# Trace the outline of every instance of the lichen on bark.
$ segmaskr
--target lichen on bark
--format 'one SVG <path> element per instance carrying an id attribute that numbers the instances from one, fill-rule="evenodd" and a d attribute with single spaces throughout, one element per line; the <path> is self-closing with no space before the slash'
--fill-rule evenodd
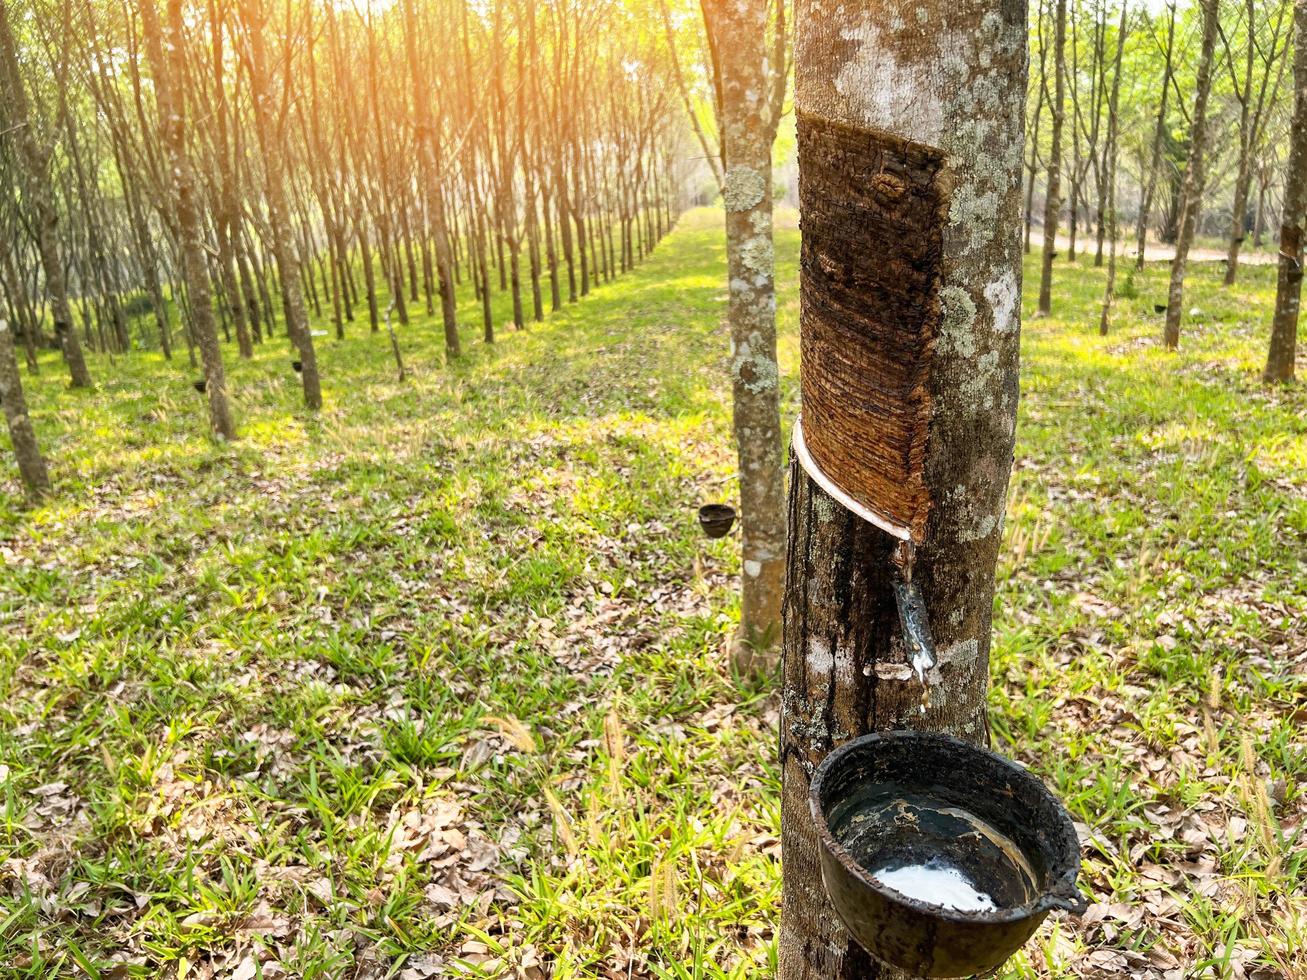
<path id="1" fill-rule="evenodd" d="M 797 466 L 792 469 L 782 706 L 784 908 L 779 948 L 781 980 L 848 980 L 896 975 L 870 961 L 842 930 L 821 888 L 816 839 L 806 804 L 811 769 L 837 742 L 870 730 L 905 727 L 950 731 L 975 742 L 987 741 L 985 702 L 995 565 L 1013 446 L 1020 309 L 1020 168 L 1024 134 L 1026 7 L 1022 1 L 951 0 L 940 4 L 888 0 L 873 6 L 800 0 L 796 9 L 796 84 L 804 256 L 801 287 L 804 437 L 809 449 L 846 494 L 897 508 L 909 498 L 919 506 L 906 509 L 918 545 L 913 575 L 925 595 L 940 656 L 928 708 L 921 714 L 921 685 L 907 663 L 891 592 L 891 536 L 845 511 Z M 823 673 L 808 662 L 814 639 L 848 655 L 850 666 Z M 880 371 L 872 385 L 840 360 L 869 338 L 858 359 Z M 894 365 L 916 368 L 915 384 L 892 385 Z M 860 431 L 879 448 L 864 452 L 847 437 Z M 870 464 L 861 472 L 838 460 L 851 454 Z M 840 140 L 812 140 L 816 131 L 842 133 Z M 822 412 L 841 423 L 823 432 Z M 887 489 L 866 476 L 878 466 Z"/>

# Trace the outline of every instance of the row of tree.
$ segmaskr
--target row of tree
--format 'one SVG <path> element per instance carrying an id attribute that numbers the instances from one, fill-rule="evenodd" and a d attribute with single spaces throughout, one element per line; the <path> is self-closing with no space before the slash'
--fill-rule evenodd
<path id="1" fill-rule="evenodd" d="M 636 264 L 673 222 L 683 126 L 663 37 L 615 0 L 508 1 L 482 6 L 455 0 L 413 0 L 355 6 L 309 0 L 153 0 L 121 5 L 84 0 L 31 0 L 0 5 L 0 288 L 9 327 L 0 339 L 0 389 L 12 429 L 29 432 L 14 348 L 35 372 L 41 347 L 58 344 L 74 388 L 94 383 L 83 349 L 115 353 L 146 347 L 171 358 L 180 336 L 192 364 L 201 363 L 212 431 L 226 439 L 237 435 L 222 360 L 232 352 L 245 358 L 280 329 L 293 346 L 308 408 L 323 404 L 310 314 L 329 320 L 338 338 L 361 316 L 375 333 L 419 305 L 443 318 L 445 355 L 458 357 L 462 343 L 455 305 L 458 284 L 471 280 L 480 299 L 481 334 L 494 342 L 493 293 L 511 294 L 512 320 L 519 328 Z M 41 494 L 49 481 L 35 465 L 22 468 L 30 492 Z"/>
<path id="2" fill-rule="evenodd" d="M 1201 223 L 1225 241 L 1225 284 L 1236 283 L 1242 251 L 1250 233 L 1258 247 L 1273 236 L 1267 230 L 1277 215 L 1282 227 L 1301 227 L 1302 166 L 1293 166 L 1289 153 L 1307 125 L 1299 108 L 1294 49 L 1296 0 L 1205 0 L 1180 8 L 1174 0 L 1159 9 L 1123 0 L 1042 0 L 1031 12 L 1031 65 L 1025 169 L 1026 247 L 1029 252 L 1036 218 L 1042 210 L 1043 251 L 1038 310 L 1048 314 L 1052 304 L 1052 268 L 1059 252 L 1074 260 L 1077 248 L 1093 250 L 1095 264 L 1110 267 L 1099 329 L 1107 333 L 1115 285 L 1115 262 L 1122 217 L 1131 219 L 1135 268 L 1142 268 L 1149 232 L 1175 247 L 1163 340 L 1172 349 L 1179 343 L 1187 258 Z M 1277 316 L 1266 375 L 1269 381 L 1293 377 L 1293 356 L 1284 357 L 1287 321 Z"/>

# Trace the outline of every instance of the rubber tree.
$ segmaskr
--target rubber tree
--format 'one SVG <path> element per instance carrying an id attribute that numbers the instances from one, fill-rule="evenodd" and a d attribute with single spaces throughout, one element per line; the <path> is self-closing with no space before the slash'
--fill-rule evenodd
<path id="1" fill-rule="evenodd" d="M 1202 39 L 1195 85 L 1195 101 L 1192 116 L 1190 149 L 1182 187 L 1182 200 L 1175 254 L 1172 263 L 1163 340 L 1166 348 L 1172 350 L 1178 347 L 1184 297 L 1184 285 L 1188 254 L 1194 238 L 1204 185 L 1204 158 L 1208 136 L 1207 113 L 1212 83 L 1213 58 L 1219 25 L 1219 0 L 1199 0 L 1202 12 Z"/>
<path id="2" fill-rule="evenodd" d="M 36 125 L 21 75 L 15 40 L 9 20 L 8 4 L 0 2 L 0 93 L 3 97 L 3 118 L 14 142 L 19 173 L 29 211 L 29 219 L 45 277 L 46 293 L 50 303 L 56 337 L 69 370 L 72 388 L 89 388 L 93 384 L 74 325 L 58 233 L 58 216 L 50 167 L 51 147 L 38 137 L 38 131 L 45 128 Z"/>
<path id="3" fill-rule="evenodd" d="M 729 287 L 728 318 L 730 336 L 733 421 L 740 478 L 743 569 L 741 627 L 731 655 L 736 668 L 745 675 L 766 673 L 775 667 L 780 642 L 785 546 L 784 470 L 782 461 L 775 314 L 771 155 L 785 79 L 783 45 L 768 66 L 768 4 L 763 0 L 704 0 L 703 6 L 718 84 Z"/>
<path id="4" fill-rule="evenodd" d="M 783 902 L 779 957 L 782 980 L 848 980 L 890 976 L 847 936 L 826 897 L 808 801 L 810 775 L 832 747 L 871 730 L 908 728 L 945 731 L 981 745 L 988 740 L 986 696 L 995 569 L 1014 445 L 1021 287 L 1021 185 L 1027 32 L 1026 3 L 964 0 L 838 4 L 799 0 L 796 11 L 796 98 L 802 227 L 801 280 L 802 413 L 791 471 L 781 719 Z M 905 557 L 926 601 L 939 660 L 928 673 L 930 704 L 907 658 L 893 598 L 894 558 Z"/>
<path id="5" fill-rule="evenodd" d="M 1297 335 L 1305 255 L 1304 228 L 1307 223 L 1307 0 L 1294 0 L 1295 51 L 1294 60 L 1294 104 L 1290 148 L 1285 177 L 1285 192 L 1281 225 L 1276 299 L 1269 350 L 1263 378 L 1269 382 L 1286 382 L 1294 379 Z"/>
<path id="6" fill-rule="evenodd" d="M 1248 229 L 1247 213 L 1253 176 L 1254 155 L 1261 140 L 1267 117 L 1267 109 L 1275 100 L 1281 74 L 1275 67 L 1286 52 L 1282 41 L 1288 6 L 1277 2 L 1274 20 L 1268 10 L 1265 24 L 1259 23 L 1258 15 L 1261 4 L 1256 0 L 1245 0 L 1243 20 L 1246 26 L 1241 80 L 1233 67 L 1234 58 L 1226 37 L 1226 63 L 1231 75 L 1233 92 L 1240 109 L 1237 145 L 1238 158 L 1231 213 L 1231 231 L 1228 245 L 1224 283 L 1231 286 L 1236 282 L 1241 249 Z"/>
<path id="7" fill-rule="evenodd" d="M 1050 103 L 1052 131 L 1047 171 L 1040 284 L 1037 310 L 1040 315 L 1048 315 L 1051 311 L 1051 293 L 1053 261 L 1056 255 L 1056 239 L 1061 203 L 1061 187 L 1062 139 L 1065 115 L 1065 64 L 1066 0 L 1057 0 L 1054 21 L 1054 90 Z"/>
<path id="8" fill-rule="evenodd" d="M 292 236 L 287 198 L 287 141 L 284 127 L 286 106 L 274 103 L 265 39 L 269 26 L 263 0 L 241 0 L 238 4 L 248 46 L 248 73 L 255 125 L 264 171 L 267 217 L 272 250 L 282 286 L 287 334 L 299 355 L 305 404 L 311 411 L 322 409 L 322 396 L 314 342 L 309 328 L 300 281 L 300 260 Z M 290 57 L 289 39 L 283 39 L 287 61 Z M 282 63 L 282 72 L 294 71 L 290 63 Z"/>
<path id="9" fill-rule="evenodd" d="M 41 454 L 30 419 L 20 376 L 12 330 L 5 319 L 0 319 L 0 406 L 3 410 L 24 490 L 29 499 L 38 500 L 50 493 L 51 485 L 44 459 Z"/>
<path id="10" fill-rule="evenodd" d="M 405 0 L 403 7 L 406 58 L 411 76 L 416 131 L 415 140 L 419 155 L 423 187 L 426 192 L 431 235 L 435 244 L 436 267 L 447 358 L 457 358 L 462 354 L 457 326 L 455 286 L 451 272 L 452 258 L 445 221 L 444 177 L 438 166 L 438 140 L 437 121 L 432 112 L 428 87 L 418 49 L 418 23 L 415 0 Z"/>
<path id="11" fill-rule="evenodd" d="M 211 430 L 222 439 L 234 440 L 236 429 L 229 403 L 224 365 L 215 323 L 208 263 L 205 252 L 197 187 L 186 136 L 185 82 L 186 76 L 184 23 L 180 0 L 167 0 L 167 37 L 165 43 L 154 0 L 142 0 L 139 6 L 147 51 L 153 70 L 159 125 L 170 161 L 172 204 L 175 210 L 183 277 L 189 298 L 192 330 L 201 354 Z"/>
<path id="12" fill-rule="evenodd" d="M 1100 336 L 1108 335 L 1115 294 L 1118 225 L 1117 204 L 1117 169 L 1119 153 L 1119 108 L 1123 53 L 1128 25 L 1129 0 L 1122 0 L 1117 36 L 1110 96 L 1108 106 L 1108 124 L 1104 155 L 1103 174 L 1106 185 L 1106 208 L 1104 216 L 1110 241 L 1107 272 L 1099 328 Z"/>
<path id="13" fill-rule="evenodd" d="M 1144 269 L 1148 221 L 1155 194 L 1167 121 L 1167 107 L 1172 78 L 1176 14 L 1176 3 L 1172 0 L 1168 5 L 1168 25 L 1165 46 L 1163 52 L 1163 72 L 1159 87 L 1160 92 L 1146 181 L 1141 200 L 1137 218 L 1136 235 L 1137 241 L 1135 267 L 1138 271 Z"/>

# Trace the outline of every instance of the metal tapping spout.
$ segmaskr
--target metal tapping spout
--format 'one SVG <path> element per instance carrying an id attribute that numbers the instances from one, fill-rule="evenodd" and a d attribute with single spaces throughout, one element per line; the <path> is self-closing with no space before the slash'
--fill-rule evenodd
<path id="1" fill-rule="evenodd" d="M 928 684 L 927 675 L 938 663 L 934 642 L 930 630 L 927 608 L 918 584 L 912 579 L 912 571 L 915 547 L 911 541 L 901 541 L 894 551 L 893 562 L 895 573 L 893 580 L 893 589 L 904 637 L 909 653 L 912 667 L 923 686 Z"/>

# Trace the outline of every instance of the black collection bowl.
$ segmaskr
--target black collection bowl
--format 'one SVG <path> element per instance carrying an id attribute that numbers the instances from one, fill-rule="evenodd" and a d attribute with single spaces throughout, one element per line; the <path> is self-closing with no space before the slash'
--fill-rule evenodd
<path id="1" fill-rule="evenodd" d="M 1079 843 L 1069 815 L 1041 781 L 1013 762 L 950 736 L 897 730 L 863 736 L 834 749 L 819 766 L 811 782 L 810 805 L 820 844 L 823 879 L 832 904 L 852 937 L 878 961 L 918 977 L 963 977 L 993 972 L 1027 940 L 1052 909 L 1083 911 L 1087 903 L 1075 886 L 1079 865 Z M 872 875 L 888 866 L 918 866 L 953 868 L 992 901 L 993 909 L 968 911 L 905 894 Z M 951 824 L 971 828 L 965 833 L 943 832 L 935 837 L 921 829 L 937 818 L 939 830 Z"/>
<path id="2" fill-rule="evenodd" d="M 293 370 L 297 373 L 301 373 L 303 368 L 302 361 L 297 359 L 291 362 Z"/>
<path id="3" fill-rule="evenodd" d="M 708 504 L 699 508 L 698 515 L 700 525 L 707 537 L 715 539 L 720 538 L 728 534 L 735 520 L 736 514 L 734 507 L 723 504 Z"/>
<path id="4" fill-rule="evenodd" d="M 191 382 L 196 392 L 201 393 L 205 393 L 207 389 L 207 380 L 202 379 Z"/>

